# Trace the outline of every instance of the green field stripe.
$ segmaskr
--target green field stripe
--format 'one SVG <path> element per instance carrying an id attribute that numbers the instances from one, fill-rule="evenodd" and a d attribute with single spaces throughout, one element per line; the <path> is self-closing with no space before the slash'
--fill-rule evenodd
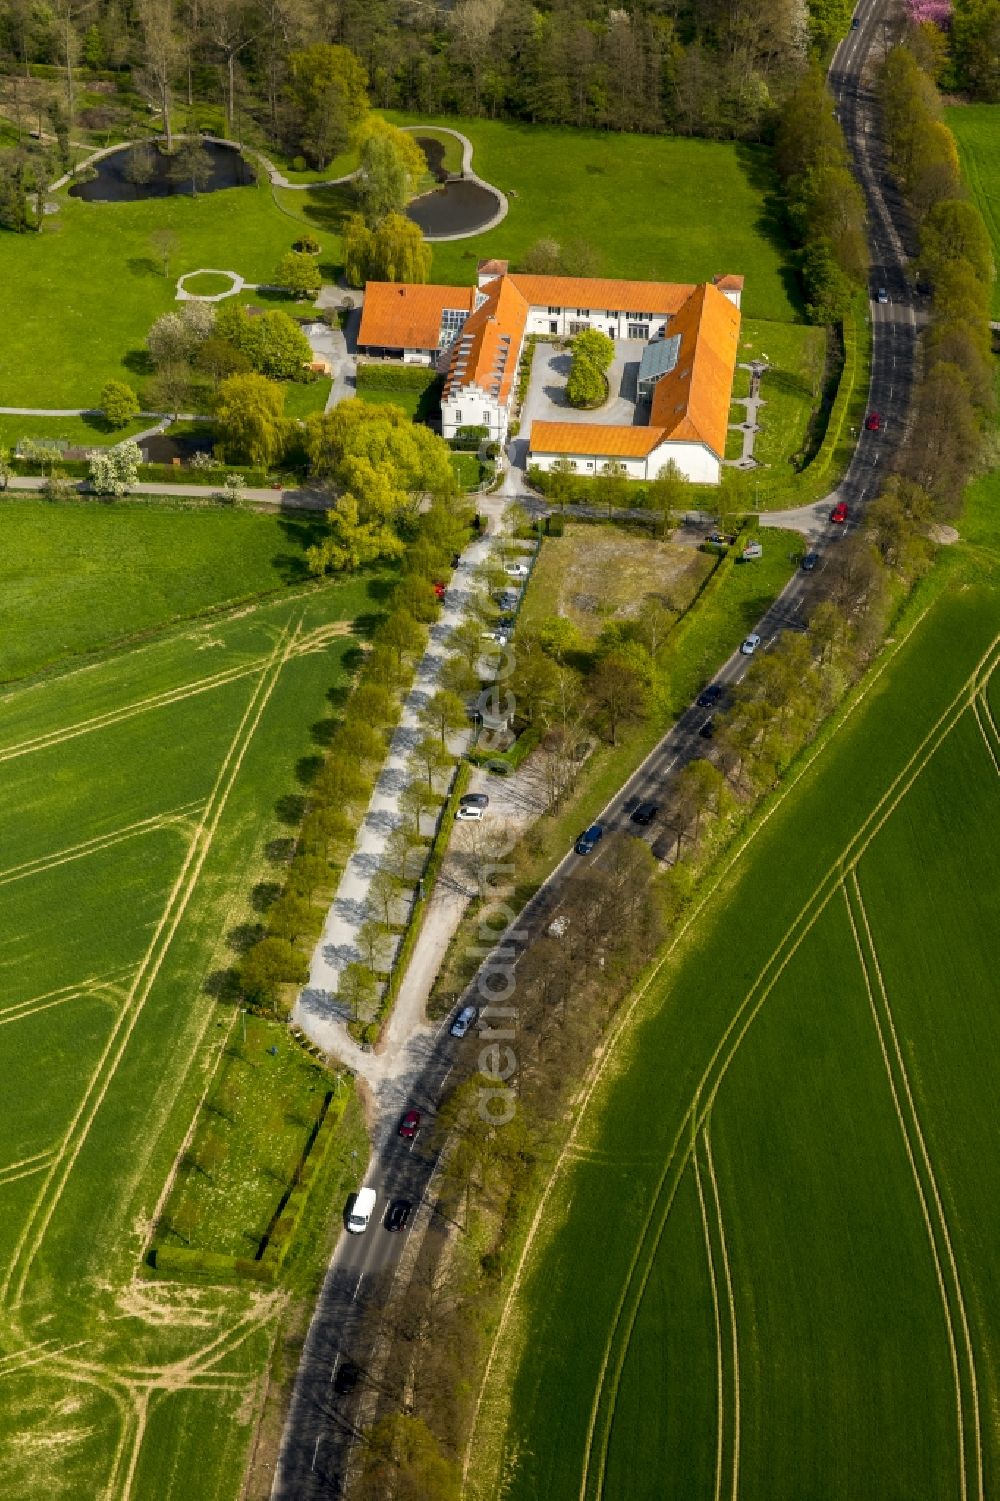
<path id="1" fill-rule="evenodd" d="M 855 866 L 841 886 L 893 1101 L 924 1220 L 942 1302 L 955 1385 L 962 1501 L 969 1497 L 969 1469 L 972 1473 L 973 1496 L 979 1501 L 984 1501 L 984 1481 L 979 1388 L 968 1318 L 958 1266 L 938 1184 L 919 1119 L 906 1066 L 860 888 Z"/>
<path id="2" fill-rule="evenodd" d="M 172 810 L 136 822 L 112 833 L 93 838 L 9 868 L 0 872 L 0 887 L 107 849 L 133 838 L 179 823 L 185 822 L 192 813 L 200 811 L 203 806 L 202 800 L 193 800 Z"/>
<path id="3" fill-rule="evenodd" d="M 671 1147 L 628 1272 L 613 1322 L 595 1393 L 580 1485 L 581 1500 L 602 1495 L 613 1412 L 625 1357 L 640 1304 L 680 1180 L 690 1156 L 690 1142 L 706 1122 L 729 1065 L 784 970 L 839 887 L 845 873 L 855 865 L 964 712 L 972 696 L 990 676 L 1000 651 L 1000 639 L 997 635 L 914 750 L 819 882 L 765 963 L 727 1027 L 705 1069 Z M 662 970 L 680 937 L 703 906 L 702 902 L 686 923 L 625 1013 L 624 1023 Z M 707 1090 L 707 1104 L 699 1105 Z"/>
<path id="4" fill-rule="evenodd" d="M 129 1003 L 122 1009 L 87 1088 L 22 1230 L 0 1290 L 0 1298 L 16 1307 L 22 1300 L 30 1270 L 74 1163 L 121 1060 L 130 1037 L 195 888 L 247 748 L 262 717 L 268 701 L 297 640 L 300 623 L 293 629 L 287 624 L 279 637 L 269 660 L 262 665 L 259 678 L 225 756 L 201 822 L 190 843 L 189 850 L 130 991 Z"/>
<path id="5" fill-rule="evenodd" d="M 0 762 L 4 762 L 48 748 L 150 711 L 179 702 L 201 693 L 208 692 L 261 671 L 266 659 L 259 659 L 177 687 L 90 718 L 7 747 L 0 748 Z"/>

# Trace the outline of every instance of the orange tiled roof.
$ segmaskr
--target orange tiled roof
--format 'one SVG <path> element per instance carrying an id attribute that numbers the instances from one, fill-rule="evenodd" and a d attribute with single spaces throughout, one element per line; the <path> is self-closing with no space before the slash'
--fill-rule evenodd
<path id="1" fill-rule="evenodd" d="M 368 282 L 366 289 L 358 342 L 362 346 L 408 349 L 437 349 L 442 316 L 445 309 L 461 310 L 466 315 L 472 311 L 476 289 L 466 286 L 406 284 L 391 282 Z"/>
<path id="2" fill-rule="evenodd" d="M 741 313 L 715 285 L 705 284 L 695 290 L 667 328 L 668 336 L 680 335 L 681 341 L 675 366 L 654 388 L 650 414 L 650 426 L 662 428 L 669 439 L 704 442 L 720 459 L 724 457 L 733 379 L 737 356 Z"/>
<path id="3" fill-rule="evenodd" d="M 580 454 L 604 459 L 617 458 L 645 458 L 664 439 L 664 432 L 660 427 L 615 425 L 596 423 L 552 422 L 535 420 L 532 425 L 529 443 L 531 453 Z"/>
<path id="4" fill-rule="evenodd" d="M 503 404 L 507 403 L 515 376 L 528 310 L 525 300 L 512 284 L 513 278 L 504 276 L 488 283 L 479 295 L 483 300 L 469 318 L 453 347 L 443 394 L 445 398 L 473 383 Z"/>
<path id="5" fill-rule="evenodd" d="M 745 283 L 745 278 L 741 275 L 718 275 L 713 278 L 713 284 L 723 291 L 727 291 L 731 290 L 742 291 Z"/>
<path id="6" fill-rule="evenodd" d="M 695 289 L 693 285 L 594 278 L 581 278 L 513 273 L 508 278 L 519 290 L 531 306 L 578 307 L 587 309 L 660 314 L 674 314 Z"/>

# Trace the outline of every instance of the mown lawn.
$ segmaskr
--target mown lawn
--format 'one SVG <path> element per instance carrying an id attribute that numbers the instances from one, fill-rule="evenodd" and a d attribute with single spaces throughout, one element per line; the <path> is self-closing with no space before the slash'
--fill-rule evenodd
<path id="1" fill-rule="evenodd" d="M 760 432 L 755 435 L 754 455 L 766 468 L 761 477 L 770 492 L 790 483 L 795 473 L 793 461 L 802 451 L 810 418 L 819 401 L 825 356 L 826 337 L 824 329 L 747 319 L 741 326 L 740 355 L 741 360 L 766 359 L 768 367 L 761 379 Z"/>
<path id="2" fill-rule="evenodd" d="M 7 1296 L 2 1326 L 4 1348 L 86 1346 L 86 1380 L 42 1357 L 7 1381 L 0 1423 L 0 1492 L 68 1501 L 108 1489 L 116 1457 L 135 1471 L 135 1498 L 236 1497 L 280 1307 L 260 1290 L 204 1289 L 145 1281 L 139 1272 L 161 1194 L 223 1046 L 239 1037 L 230 1008 L 216 1000 L 213 977 L 232 966 L 254 912 L 250 894 L 260 880 L 281 880 L 272 841 L 288 835 L 303 759 L 314 753 L 353 665 L 358 641 L 344 622 L 380 609 L 377 578 L 320 587 L 279 588 L 276 597 L 201 621 L 190 620 L 84 666 L 6 692 L 0 701 L 0 745 L 5 791 L 0 810 L 0 989 L 5 1007 L 0 1039 L 8 1109 L 0 1126 L 0 1166 L 13 1171 L 0 1185 L 0 1255 Z M 79 626 L 105 604 L 116 637 L 179 608 L 181 575 L 147 612 L 138 585 L 128 612 L 115 597 L 119 576 L 101 556 L 85 595 L 72 602 Z M 234 569 L 215 559 L 219 605 L 281 575 L 268 564 L 283 533 L 274 525 L 266 551 L 232 514 L 224 516 Z M 331 1211 L 357 1183 L 341 1161 L 299 1256 L 297 1276 L 311 1284 L 327 1251 Z M 122 1421 L 129 1404 L 104 1402 L 105 1391 L 129 1389 L 136 1366 L 166 1372 L 144 1432 Z M 270 1078 L 255 1117 L 276 1135 L 297 1106 L 284 1072 L 279 1097 Z M 105 514 L 116 518 L 119 551 L 147 520 L 137 507 L 79 509 L 93 529 Z M 253 1156 L 249 1136 L 241 1142 L 241 1185 L 287 1163 Z M 59 595 L 60 555 L 53 548 L 45 575 L 37 559 L 34 591 Z M 37 663 L 64 648 L 39 632 L 20 643 Z M 188 612 L 213 604 L 207 572 L 182 597 Z M 197 546 L 180 513 L 170 516 L 196 568 Z M 165 555 L 146 557 L 148 593 L 168 565 Z"/>
<path id="3" fill-rule="evenodd" d="M 311 544 L 316 519 L 203 509 L 186 510 L 136 504 L 91 502 L 54 504 L 39 500 L 6 498 L 0 506 L 3 546 L 0 550 L 0 681 L 10 680 L 219 605 L 306 581 L 304 550 Z"/>
<path id="4" fill-rule="evenodd" d="M 1000 105 L 975 104 L 947 108 L 944 113 L 945 121 L 956 137 L 960 154 L 963 177 L 983 216 L 991 235 L 995 262 L 1000 263 Z M 994 281 L 992 317 L 1000 320 L 1000 283 Z"/>
<path id="5" fill-rule="evenodd" d="M 516 260 L 539 238 L 550 237 L 565 245 L 584 241 L 596 251 L 601 275 L 671 281 L 701 281 L 726 270 L 747 277 L 743 309 L 750 316 L 788 322 L 801 317 L 801 306 L 776 205 L 776 186 L 765 149 L 692 139 L 614 134 L 493 121 L 439 119 L 429 123 L 455 126 L 473 141 L 473 171 L 508 194 L 510 214 L 486 235 L 435 245 L 432 276 L 437 280 L 466 283 L 474 279 L 477 259 L 495 256 Z M 422 123 L 414 117 L 389 114 L 396 123 Z"/>
<path id="6" fill-rule="evenodd" d="M 651 979 L 632 1030 L 580 1130 L 576 1160 L 559 1183 L 517 1307 L 518 1366 L 505 1440 L 505 1496 L 661 1498 L 709 1492 L 721 1443 L 723 1492 L 728 1494 L 736 1451 L 733 1317 L 739 1370 L 739 1493 L 750 1501 L 794 1501 L 806 1494 L 928 1495 L 957 1487 L 958 1447 L 952 1365 L 931 1244 L 838 878 L 838 859 L 950 701 L 963 711 L 960 690 L 996 631 L 997 589 L 979 586 L 924 597 L 933 606 L 864 700 L 786 795 L 691 923 L 676 955 Z M 1000 1042 L 988 937 L 1000 895 L 995 770 L 966 708 L 935 755 L 917 752 L 906 793 L 860 862 L 861 885 L 914 1099 L 949 1225 L 982 1388 L 1000 1345 L 995 1309 L 996 1123 L 989 1102 Z M 706 1296 L 706 1233 L 712 1246 L 721 1341 Z M 994 1474 L 995 1440 L 983 1407 L 987 1492 Z M 486 1497 L 498 1471 L 484 1462 L 469 1494 Z M 955 1281 L 935 1230 L 956 1325 Z M 697 1161 L 709 1222 L 702 1228 L 694 1174 Z M 713 1210 L 709 1171 L 716 1177 L 721 1217 Z M 971 1385 L 962 1367 L 964 1408 L 971 1412 Z M 592 1448 L 586 1436 L 597 1396 Z M 692 1150 L 691 1109 L 700 1127 Z"/>
<path id="7" fill-rule="evenodd" d="M 0 279 L 0 405 L 48 407 L 96 406 L 103 384 L 112 378 L 135 383 L 150 373 L 144 349 L 144 337 L 155 318 L 174 307 L 176 276 L 204 267 L 235 270 L 251 281 L 269 281 L 279 260 L 298 234 L 298 225 L 278 211 L 268 185 L 133 203 L 87 203 L 60 192 L 58 214 L 47 217 L 41 235 L 1 235 L 3 275 Z M 174 230 L 178 241 L 168 277 L 164 277 L 151 236 L 160 228 Z"/>
<path id="8" fill-rule="evenodd" d="M 0 447 L 6 447 L 12 455 L 19 440 L 26 438 L 48 439 L 60 441 L 74 447 L 101 447 L 115 444 L 149 428 L 155 419 L 139 417 L 122 428 L 110 428 L 101 416 L 96 414 L 80 417 L 48 417 L 0 415 Z"/>

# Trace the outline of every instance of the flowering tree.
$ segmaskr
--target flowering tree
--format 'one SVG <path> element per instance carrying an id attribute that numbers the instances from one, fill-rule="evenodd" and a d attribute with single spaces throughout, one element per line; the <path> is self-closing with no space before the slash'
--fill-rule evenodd
<path id="1" fill-rule="evenodd" d="M 946 30 L 951 20 L 953 7 L 952 0 L 906 0 L 906 11 L 908 20 L 914 25 L 931 24 Z"/>
<path id="2" fill-rule="evenodd" d="M 95 449 L 89 454 L 90 466 L 90 483 L 95 493 L 120 498 L 128 493 L 137 482 L 139 465 L 142 461 L 142 454 L 137 444 L 131 439 L 107 449 Z"/>

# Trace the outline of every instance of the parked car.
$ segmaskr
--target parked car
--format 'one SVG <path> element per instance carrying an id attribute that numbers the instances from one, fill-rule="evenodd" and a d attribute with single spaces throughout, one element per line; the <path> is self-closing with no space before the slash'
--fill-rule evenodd
<path id="1" fill-rule="evenodd" d="M 485 809 L 481 806 L 476 804 L 460 804 L 457 808 L 455 814 L 456 821 L 482 821 Z"/>
<path id="2" fill-rule="evenodd" d="M 547 935 L 557 938 L 562 938 L 568 930 L 570 923 L 570 919 L 568 915 L 564 914 L 559 914 L 549 924 L 546 930 Z"/>
<path id="3" fill-rule="evenodd" d="M 755 653 L 761 642 L 761 637 L 755 633 L 751 633 L 746 637 L 741 645 L 740 650 L 743 655 L 751 656 Z"/>
<path id="4" fill-rule="evenodd" d="M 522 562 L 510 562 L 505 565 L 504 570 L 506 574 L 510 577 L 518 579 L 527 579 L 530 571 L 528 565 Z"/>
<path id="5" fill-rule="evenodd" d="M 507 613 L 516 610 L 519 599 L 519 594 L 514 591 L 504 591 L 499 597 L 499 607 L 502 613 Z"/>
<path id="6" fill-rule="evenodd" d="M 406 1228 L 412 1211 L 412 1206 L 410 1201 L 403 1199 L 397 1199 L 391 1205 L 385 1220 L 385 1228 L 389 1231 L 401 1231 Z"/>
<path id="7" fill-rule="evenodd" d="M 575 844 L 575 851 L 580 855 L 586 855 L 592 852 L 603 837 L 604 829 L 601 824 L 594 824 L 581 834 Z"/>
<path id="8" fill-rule="evenodd" d="M 489 803 L 489 798 L 487 794 L 479 792 L 463 794 L 459 801 L 461 806 L 469 806 L 483 808 L 487 807 Z"/>
<path id="9" fill-rule="evenodd" d="M 478 1013 L 475 1006 L 467 1005 L 460 1010 L 454 1020 L 449 1030 L 452 1037 L 461 1038 L 465 1036 L 476 1019 Z"/>
<path id="10" fill-rule="evenodd" d="M 337 1395 L 343 1396 L 348 1395 L 356 1389 L 360 1376 L 360 1371 L 357 1365 L 349 1361 L 343 1361 L 338 1366 L 334 1380 L 334 1389 Z"/>
<path id="11" fill-rule="evenodd" d="M 444 582 L 440 581 L 433 581 L 433 587 L 436 598 L 439 600 L 443 600 L 446 590 L 446 586 Z"/>
<path id="12" fill-rule="evenodd" d="M 758 542 L 751 542 L 744 546 L 741 553 L 741 559 L 745 561 L 757 559 L 763 556 L 763 546 Z"/>
<path id="13" fill-rule="evenodd" d="M 718 683 L 710 683 L 698 697 L 696 701 L 697 706 L 703 708 L 710 708 L 716 706 L 723 697 L 725 691 L 722 685 Z"/>
<path id="14" fill-rule="evenodd" d="M 876 297 L 878 304 L 888 304 L 889 300 L 889 295 L 887 289 L 883 286 L 877 287 Z"/>
<path id="15" fill-rule="evenodd" d="M 702 725 L 698 732 L 700 737 L 709 740 L 713 738 L 714 734 L 714 716 L 710 716 Z"/>
<path id="16" fill-rule="evenodd" d="M 873 432 L 879 432 L 881 425 L 881 418 L 878 412 L 873 410 L 868 416 L 865 423 L 866 430 Z"/>
<path id="17" fill-rule="evenodd" d="M 421 1113 L 415 1109 L 410 1109 L 404 1115 L 398 1129 L 398 1135 L 403 1138 L 412 1141 L 416 1136 L 419 1130 L 421 1121 Z"/>
<path id="18" fill-rule="evenodd" d="M 730 539 L 724 534 L 717 530 L 715 530 L 706 535 L 706 541 L 718 545 L 727 545 Z"/>
<path id="19" fill-rule="evenodd" d="M 830 521 L 835 524 L 844 524 L 848 521 L 849 509 L 846 502 L 841 501 L 836 504 L 830 514 Z"/>
<path id="20" fill-rule="evenodd" d="M 653 802 L 646 801 L 639 804 L 631 815 L 632 822 L 644 827 L 652 824 L 659 811 L 659 805 Z"/>
<path id="21" fill-rule="evenodd" d="M 820 555 L 817 551 L 811 550 L 804 555 L 801 562 L 801 567 L 803 571 L 810 572 L 816 568 L 820 560 Z"/>
<path id="22" fill-rule="evenodd" d="M 482 632 L 482 639 L 500 646 L 507 646 L 509 642 L 509 638 L 505 630 L 492 630 Z"/>

